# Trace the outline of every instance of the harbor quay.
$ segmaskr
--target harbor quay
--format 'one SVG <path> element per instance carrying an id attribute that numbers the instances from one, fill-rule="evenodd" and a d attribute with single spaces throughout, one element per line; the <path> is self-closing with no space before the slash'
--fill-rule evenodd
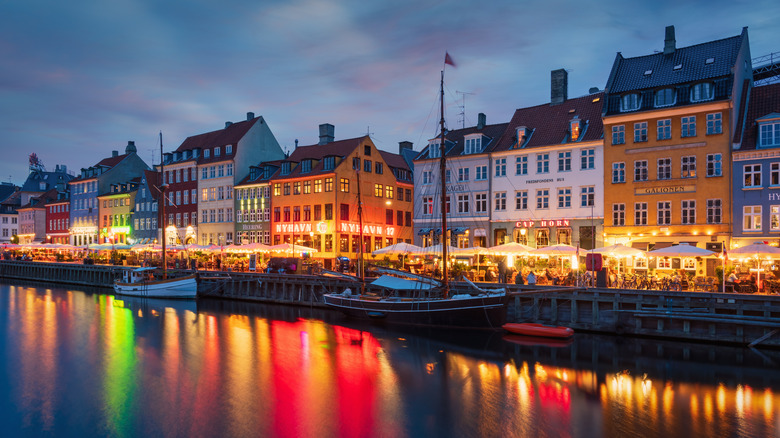
<path id="1" fill-rule="evenodd" d="M 774 295 L 686 291 L 659 291 L 520 285 L 507 284 L 506 288 L 510 297 L 507 310 L 507 322 L 531 322 L 566 326 L 578 331 L 587 331 L 626 336 L 638 336 L 681 340 L 780 348 L 780 296 Z M 324 308 L 323 294 L 343 291 L 355 284 L 343 279 L 316 275 L 268 274 L 209 271 L 201 273 L 198 285 L 198 296 L 235 300 Z M 16 261 L 4 260 L 0 262 L 0 279 L 8 281 L 36 281 L 70 285 L 110 288 L 125 268 L 111 265 L 81 265 L 69 263 Z"/>

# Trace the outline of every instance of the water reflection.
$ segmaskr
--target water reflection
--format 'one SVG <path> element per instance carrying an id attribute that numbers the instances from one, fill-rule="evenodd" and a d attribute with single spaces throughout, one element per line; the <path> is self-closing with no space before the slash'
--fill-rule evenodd
<path id="1" fill-rule="evenodd" d="M 299 308 L 206 300 L 192 302 L 127 299 L 92 292 L 0 285 L 0 366 L 5 377 L 0 383 L 0 416 L 9 435 L 142 436 L 604 436 L 778 436 L 778 400 L 780 352 L 595 336 L 578 334 L 573 342 L 560 343 L 477 332 L 447 332 L 417 329 L 401 330 L 350 322 L 333 313 Z"/>

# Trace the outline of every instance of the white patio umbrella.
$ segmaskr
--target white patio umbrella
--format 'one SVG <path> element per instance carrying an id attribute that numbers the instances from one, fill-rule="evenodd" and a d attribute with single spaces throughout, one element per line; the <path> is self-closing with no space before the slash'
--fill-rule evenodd
<path id="1" fill-rule="evenodd" d="M 438 245 L 434 245 L 422 248 L 418 251 L 416 251 L 412 254 L 421 255 L 434 255 L 434 256 L 442 254 L 443 248 L 441 244 L 436 244 Z M 448 255 L 454 254 L 458 249 L 452 246 L 447 246 Z"/>
<path id="2" fill-rule="evenodd" d="M 754 242 L 752 244 L 732 249 L 727 252 L 728 255 L 735 255 L 756 259 L 758 263 L 757 269 L 756 286 L 758 290 L 760 283 L 760 261 L 765 260 L 780 259 L 780 248 L 768 245 L 762 242 Z M 724 262 L 724 292 L 725 290 L 725 260 Z"/>
<path id="3" fill-rule="evenodd" d="M 569 256 L 578 254 L 578 248 L 569 245 L 561 244 L 537 248 L 530 251 L 530 255 L 535 255 L 539 256 L 543 255 L 552 256 Z"/>
<path id="4" fill-rule="evenodd" d="M 393 255 L 414 253 L 423 249 L 418 246 L 404 242 L 400 242 L 383 248 L 381 248 L 372 252 L 372 255 Z"/>
<path id="5" fill-rule="evenodd" d="M 664 248 L 653 250 L 646 253 L 648 256 L 659 257 L 707 257 L 715 255 L 716 253 L 712 251 L 694 246 L 692 246 L 687 243 L 683 243 L 671 246 Z"/>
<path id="6" fill-rule="evenodd" d="M 506 255 L 522 255 L 529 254 L 535 248 L 515 242 L 506 243 L 488 248 L 491 252 L 495 254 Z"/>
<path id="7" fill-rule="evenodd" d="M 291 253 L 318 252 L 316 249 L 299 245 L 293 245 L 289 243 L 283 243 L 269 247 L 269 251 L 284 253 Z"/>
<path id="8" fill-rule="evenodd" d="M 585 252 L 589 253 L 593 252 L 612 257 L 623 257 L 642 256 L 646 253 L 639 249 L 631 247 L 621 244 L 616 244 L 610 246 L 592 249 Z"/>
<path id="9" fill-rule="evenodd" d="M 459 248 L 455 249 L 453 253 L 459 255 L 484 255 L 497 254 L 489 248 L 481 247 L 470 247 L 468 248 Z"/>

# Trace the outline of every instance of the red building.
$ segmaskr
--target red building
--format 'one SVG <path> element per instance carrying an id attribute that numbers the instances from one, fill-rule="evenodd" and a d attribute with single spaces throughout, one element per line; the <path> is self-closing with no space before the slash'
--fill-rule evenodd
<path id="1" fill-rule="evenodd" d="M 69 212 L 70 200 L 66 198 L 55 200 L 48 202 L 45 206 L 45 223 L 46 243 L 52 243 L 69 244 Z"/>
<path id="2" fill-rule="evenodd" d="M 194 148 L 192 149 L 178 150 L 174 152 L 165 154 L 164 183 L 167 184 L 165 208 L 166 216 L 163 223 L 167 227 L 174 226 L 176 230 L 175 237 L 170 228 L 167 234 L 171 242 L 195 243 L 197 239 L 197 231 L 198 219 L 197 215 L 198 203 L 197 191 L 198 187 L 197 161 L 200 149 Z"/>

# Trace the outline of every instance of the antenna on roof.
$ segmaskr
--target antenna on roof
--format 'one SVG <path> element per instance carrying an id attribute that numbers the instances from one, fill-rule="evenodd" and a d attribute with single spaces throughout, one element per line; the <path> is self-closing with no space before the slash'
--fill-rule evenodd
<path id="1" fill-rule="evenodd" d="M 459 115 L 461 120 L 462 128 L 463 129 L 465 129 L 465 96 L 468 95 L 474 95 L 475 93 L 466 92 L 458 91 L 456 89 L 456 94 L 460 94 L 462 97 L 462 102 L 460 106 L 459 106 L 461 111 L 460 111 Z"/>
<path id="2" fill-rule="evenodd" d="M 370 137 L 370 136 L 374 134 L 373 132 L 370 132 L 370 126 L 367 126 L 367 130 L 366 135 Z"/>

